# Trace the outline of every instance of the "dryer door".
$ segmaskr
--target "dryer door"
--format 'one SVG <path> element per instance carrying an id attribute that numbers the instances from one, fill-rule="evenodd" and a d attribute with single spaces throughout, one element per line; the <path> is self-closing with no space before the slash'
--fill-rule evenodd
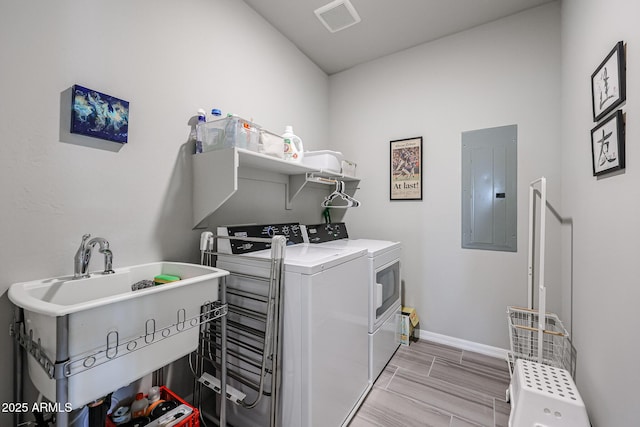
<path id="1" fill-rule="evenodd" d="M 375 311 L 374 331 L 388 318 L 390 312 L 400 301 L 400 260 L 396 261 L 376 269 L 375 276 L 374 291 L 374 307 L 371 308 Z"/>

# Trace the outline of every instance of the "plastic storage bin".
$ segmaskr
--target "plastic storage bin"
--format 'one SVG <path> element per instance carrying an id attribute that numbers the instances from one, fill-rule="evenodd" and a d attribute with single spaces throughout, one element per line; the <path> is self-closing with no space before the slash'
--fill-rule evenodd
<path id="1" fill-rule="evenodd" d="M 161 385 L 160 390 L 160 399 L 167 401 L 176 401 L 181 404 L 185 404 L 191 408 L 193 412 L 184 419 L 174 426 L 177 427 L 200 427 L 199 414 L 199 410 L 186 402 L 181 398 L 166 387 Z M 106 419 L 105 427 L 117 427 L 115 423 L 112 420 L 110 415 Z"/>
<path id="2" fill-rule="evenodd" d="M 259 133 L 259 144 L 258 151 L 263 154 L 282 159 L 284 158 L 284 138 L 281 136 L 269 131 L 265 129 L 261 129 Z"/>
<path id="3" fill-rule="evenodd" d="M 227 148 L 241 148 L 259 152 L 260 126 L 237 116 L 229 116 L 223 119 L 205 122 L 205 133 L 203 143 L 203 152 Z"/>
<path id="4" fill-rule="evenodd" d="M 326 150 L 320 150 L 318 151 L 308 151 L 304 153 L 304 156 L 302 161 L 304 165 L 318 169 L 332 171 L 340 174 L 341 168 L 342 154 L 341 152 Z"/>
<path id="5" fill-rule="evenodd" d="M 356 176 L 356 172 L 357 164 L 351 161 L 347 160 L 342 160 L 341 165 L 341 172 L 345 175 L 354 177 Z"/>

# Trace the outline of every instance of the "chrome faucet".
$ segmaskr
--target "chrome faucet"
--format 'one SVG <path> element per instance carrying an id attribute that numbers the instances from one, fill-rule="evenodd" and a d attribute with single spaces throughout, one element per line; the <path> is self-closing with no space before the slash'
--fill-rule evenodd
<path id="1" fill-rule="evenodd" d="M 90 240 L 90 234 L 83 235 L 81 243 L 74 257 L 74 279 L 86 278 L 90 276 L 88 272 L 88 268 L 91 257 L 93 247 L 97 244 L 99 245 L 99 252 L 105 254 L 105 267 L 102 274 L 109 274 L 114 273 L 112 268 L 113 258 L 112 252 L 109 248 L 109 243 L 105 238 L 97 237 Z"/>

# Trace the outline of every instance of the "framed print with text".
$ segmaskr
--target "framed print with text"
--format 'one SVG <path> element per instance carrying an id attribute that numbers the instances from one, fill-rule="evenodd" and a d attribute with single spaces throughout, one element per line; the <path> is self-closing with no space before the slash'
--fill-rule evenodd
<path id="1" fill-rule="evenodd" d="M 413 138 L 390 141 L 390 200 L 422 200 L 422 137 L 417 137 Z"/>
<path id="2" fill-rule="evenodd" d="M 624 118 L 622 110 L 618 110 L 591 131 L 592 159 L 593 175 L 596 176 L 625 168 L 625 141 Z"/>
<path id="3" fill-rule="evenodd" d="M 593 121 L 597 122 L 603 118 L 626 99 L 626 69 L 624 43 L 620 40 L 591 76 Z"/>

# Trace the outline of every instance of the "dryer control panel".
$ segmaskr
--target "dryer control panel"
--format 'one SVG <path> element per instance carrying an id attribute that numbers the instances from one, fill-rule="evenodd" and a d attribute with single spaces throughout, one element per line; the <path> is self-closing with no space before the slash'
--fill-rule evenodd
<path id="1" fill-rule="evenodd" d="M 336 240 L 347 239 L 348 235 L 345 223 L 330 223 L 326 224 L 308 225 L 306 226 L 309 243 L 322 243 Z"/>

